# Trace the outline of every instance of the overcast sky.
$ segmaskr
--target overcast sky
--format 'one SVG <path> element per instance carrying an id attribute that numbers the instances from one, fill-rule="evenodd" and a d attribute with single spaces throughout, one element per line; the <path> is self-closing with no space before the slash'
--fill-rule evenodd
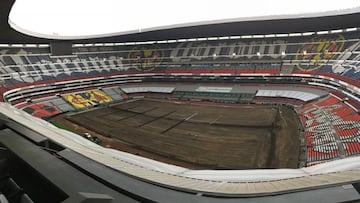
<path id="1" fill-rule="evenodd" d="M 118 32 L 124 32 L 134 30 L 192 22 L 254 16 L 263 16 L 285 14 L 294 14 L 309 13 L 359 7 L 360 0 L 302 0 L 300 1 L 288 0 L 185 0 L 106 0 L 17 0 L 11 12 L 10 17 L 11 21 L 17 26 L 29 31 L 48 35 L 76 36 L 102 34 Z"/>

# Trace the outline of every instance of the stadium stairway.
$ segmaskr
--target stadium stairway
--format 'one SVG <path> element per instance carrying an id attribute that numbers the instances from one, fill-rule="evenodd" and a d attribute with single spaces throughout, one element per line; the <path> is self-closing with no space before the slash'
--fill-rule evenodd
<path id="1" fill-rule="evenodd" d="M 294 69 L 294 66 L 292 65 L 284 65 L 284 63 L 281 67 L 280 73 L 283 74 L 292 74 Z"/>

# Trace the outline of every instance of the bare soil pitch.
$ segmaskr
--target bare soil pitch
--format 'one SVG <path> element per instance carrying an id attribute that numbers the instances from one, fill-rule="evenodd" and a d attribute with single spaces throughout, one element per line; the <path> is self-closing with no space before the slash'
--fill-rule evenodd
<path id="1" fill-rule="evenodd" d="M 161 161 L 196 169 L 245 169 L 268 168 L 298 168 L 299 144 L 298 124 L 292 111 L 287 107 L 276 107 L 261 105 L 235 105 L 195 104 L 165 101 L 138 100 L 114 105 L 107 108 L 101 108 L 68 116 L 67 121 L 63 120 L 63 124 L 84 130 L 108 137 L 102 139 L 107 146 Z"/>

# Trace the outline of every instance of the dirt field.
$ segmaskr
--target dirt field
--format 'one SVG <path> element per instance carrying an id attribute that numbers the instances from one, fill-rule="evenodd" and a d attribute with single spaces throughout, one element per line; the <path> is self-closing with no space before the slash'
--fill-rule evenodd
<path id="1" fill-rule="evenodd" d="M 63 121 L 66 125 L 77 126 L 80 131 L 96 132 L 97 135 L 104 135 L 111 138 L 103 138 L 104 145 L 161 161 L 196 169 L 244 169 L 267 168 L 298 168 L 299 144 L 298 125 L 291 110 L 286 107 L 277 107 L 254 105 L 236 105 L 194 104 L 164 101 L 138 100 L 118 104 L 105 108 L 101 108 L 68 116 L 67 121 Z"/>

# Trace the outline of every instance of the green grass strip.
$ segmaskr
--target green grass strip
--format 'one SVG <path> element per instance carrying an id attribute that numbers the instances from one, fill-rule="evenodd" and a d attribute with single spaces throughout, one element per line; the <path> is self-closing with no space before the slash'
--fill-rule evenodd
<path id="1" fill-rule="evenodd" d="M 52 121 L 51 123 L 55 126 L 61 129 L 63 129 L 74 133 L 80 135 L 72 129 L 66 126 L 61 123 L 56 121 Z"/>

